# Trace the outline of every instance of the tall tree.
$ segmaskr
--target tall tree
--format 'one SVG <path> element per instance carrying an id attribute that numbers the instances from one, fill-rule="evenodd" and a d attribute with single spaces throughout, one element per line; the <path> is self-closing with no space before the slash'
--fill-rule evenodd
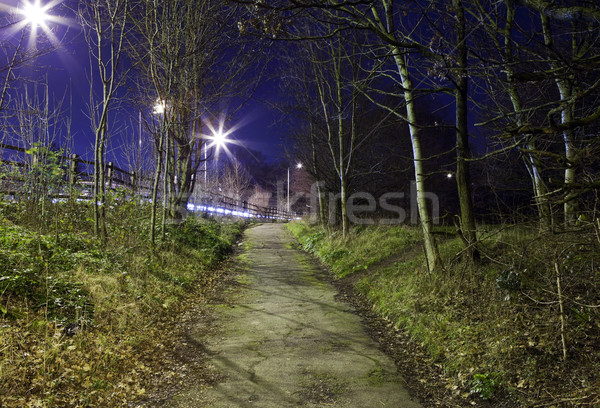
<path id="1" fill-rule="evenodd" d="M 388 108 L 395 114 L 404 118 L 409 127 L 412 146 L 413 162 L 415 171 L 416 199 L 424 238 L 427 261 L 431 271 L 442 267 L 439 252 L 433 232 L 433 220 L 427 203 L 426 174 L 424 167 L 424 162 L 427 156 L 423 149 L 420 134 L 421 128 L 417 116 L 418 87 L 414 86 L 411 54 L 417 52 L 429 55 L 433 54 L 420 42 L 427 43 L 426 39 L 414 37 L 413 33 L 418 32 L 420 19 L 414 14 L 408 14 L 411 10 L 404 4 L 390 0 L 378 0 L 367 2 L 357 2 L 333 1 L 301 3 L 293 1 L 285 1 L 273 3 L 253 2 L 253 7 L 250 11 L 250 15 L 242 25 L 244 30 L 253 29 L 278 38 L 310 38 L 311 34 L 303 31 L 305 25 L 291 26 L 303 13 L 306 18 L 313 19 L 320 22 L 327 21 L 331 23 L 332 31 L 319 37 L 333 37 L 336 33 L 352 29 L 367 30 L 373 33 L 379 40 L 377 44 L 372 44 L 376 58 L 389 58 L 395 66 L 395 73 L 386 72 L 387 77 L 395 81 L 404 99 L 406 114 L 402 113 L 397 105 Z M 288 27 L 283 23 L 292 20 Z"/>
<path id="2" fill-rule="evenodd" d="M 562 213 L 566 227 L 572 227 L 581 212 L 578 197 L 590 188 L 590 184 L 582 179 L 582 157 L 591 157 L 590 152 L 597 149 L 589 135 L 600 117 L 600 111 L 597 104 L 600 86 L 597 58 L 600 26 L 589 14 L 596 6 L 574 13 L 578 7 L 570 8 L 565 2 L 526 2 L 527 7 L 518 8 L 515 2 L 506 0 L 501 3 L 479 1 L 478 14 L 487 27 L 488 36 L 494 44 L 495 52 L 486 47 L 478 51 L 480 59 L 489 69 L 487 94 L 498 109 L 494 116 L 487 120 L 486 125 L 496 125 L 501 135 L 512 138 L 519 147 L 532 178 L 534 196 L 543 229 L 555 228 L 552 202 L 562 205 Z M 563 169 L 563 180 L 556 174 L 557 169 Z M 550 8 L 541 11 L 538 6 L 543 3 Z M 558 9 L 563 10 L 560 15 L 555 14 Z M 505 78 L 501 82 L 492 78 Z"/>
<path id="3" fill-rule="evenodd" d="M 95 134 L 94 153 L 94 227 L 96 237 L 106 240 L 106 194 L 105 171 L 105 149 L 110 133 L 110 117 L 115 107 L 118 89 L 124 84 L 130 67 L 124 68 L 123 60 L 124 54 L 123 48 L 128 29 L 128 20 L 130 12 L 130 5 L 129 0 L 99 0 L 79 2 L 78 17 L 83 28 L 86 41 L 88 45 L 90 61 L 90 117 L 92 128 Z"/>
<path id="4" fill-rule="evenodd" d="M 251 176 L 241 162 L 234 158 L 224 167 L 220 180 L 222 186 L 223 194 L 238 201 L 247 200 L 250 193 L 252 185 L 253 185 Z"/>
<path id="5" fill-rule="evenodd" d="M 482 59 L 486 57 L 485 65 L 490 67 L 490 71 L 479 73 L 480 77 L 485 78 L 486 91 L 491 101 L 499 107 L 504 105 L 502 98 L 506 96 L 510 103 L 506 109 L 515 124 L 520 127 L 525 124 L 529 115 L 526 108 L 530 101 L 533 91 L 519 83 L 516 79 L 520 72 L 523 58 L 527 58 L 527 54 L 522 51 L 517 38 L 521 31 L 515 19 L 516 15 L 516 5 L 514 0 L 504 0 L 504 6 L 493 10 L 487 2 L 476 1 L 477 13 L 487 35 L 483 41 L 490 41 L 492 50 L 485 44 L 476 44 L 480 50 L 485 50 L 485 56 L 481 55 Z M 533 197 L 538 214 L 539 222 L 541 231 L 548 231 L 553 229 L 553 220 L 551 204 L 549 200 L 547 183 L 544 177 L 544 166 L 540 156 L 532 152 L 538 151 L 538 140 L 531 132 L 512 136 L 509 140 L 516 145 L 523 145 L 526 149 L 521 156 L 532 183 Z M 502 67 L 499 73 L 497 67 Z"/>
<path id="6" fill-rule="evenodd" d="M 471 259 L 478 256 L 476 245 L 477 241 L 475 218 L 472 199 L 470 166 L 468 161 L 471 157 L 471 150 L 469 144 L 468 116 L 469 80 L 468 63 L 467 24 L 463 0 L 452 0 L 452 7 L 455 18 L 455 25 L 456 43 L 455 47 L 456 71 L 453 80 L 455 88 L 456 120 L 456 151 L 457 155 L 456 178 L 461 217 L 461 232 Z"/>

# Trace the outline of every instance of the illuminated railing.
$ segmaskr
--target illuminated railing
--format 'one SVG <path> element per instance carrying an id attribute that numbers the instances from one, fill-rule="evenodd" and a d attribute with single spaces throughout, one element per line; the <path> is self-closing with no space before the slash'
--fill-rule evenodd
<path id="1" fill-rule="evenodd" d="M 192 198 L 186 209 L 192 212 L 203 212 L 218 216 L 225 216 L 277 220 L 290 220 L 294 214 L 276 208 L 259 206 L 214 192 L 204 192 L 200 196 Z M 64 170 L 64 179 L 60 191 L 55 191 L 51 194 L 52 200 L 63 200 L 68 198 L 87 201 L 92 198 L 94 181 L 93 172 L 94 161 L 83 160 L 74 154 L 70 156 L 63 156 L 61 166 Z M 0 143 L 0 174 L 0 194 L 14 198 L 23 195 L 23 177 L 14 177 L 15 174 L 23 175 L 37 159 L 31 155 L 23 148 Z M 110 162 L 105 166 L 105 185 L 107 189 L 112 191 L 121 190 L 129 191 L 130 195 L 139 197 L 143 200 L 150 200 L 152 189 L 152 178 L 141 177 L 134 172 L 129 172 L 121 169 Z M 9 160 L 4 160 L 4 154 L 7 150 L 13 152 Z"/>

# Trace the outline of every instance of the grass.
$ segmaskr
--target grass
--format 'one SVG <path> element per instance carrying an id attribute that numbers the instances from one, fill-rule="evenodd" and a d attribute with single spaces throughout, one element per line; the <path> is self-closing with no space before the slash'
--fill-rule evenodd
<path id="1" fill-rule="evenodd" d="M 480 229 L 482 260 L 474 264 L 457 257 L 462 248 L 461 240 L 447 235 L 438 245 L 446 270 L 427 274 L 419 230 L 411 227 L 362 227 L 353 231 L 345 241 L 337 231 L 331 234 L 319 227 L 297 222 L 288 225 L 304 249 L 318 257 L 339 278 L 351 278 L 356 290 L 366 298 L 376 312 L 397 328 L 404 330 L 427 351 L 434 363 L 443 367 L 457 393 L 493 400 L 500 392 L 508 392 L 524 406 L 547 402 L 551 406 L 575 406 L 555 401 L 563 400 L 592 405 L 600 403 L 600 311 L 597 306 L 600 302 L 599 273 L 595 266 L 599 243 L 592 230 L 574 233 L 540 235 L 536 229 L 526 225 L 514 226 L 485 226 Z M 562 359 L 561 323 L 556 282 L 555 263 L 561 272 L 567 359 Z"/>
<path id="2" fill-rule="evenodd" d="M 339 278 L 360 270 L 366 270 L 371 266 L 388 259 L 392 255 L 419 242 L 419 235 L 416 230 L 400 226 L 386 228 L 382 227 L 368 227 L 353 230 L 345 240 L 338 230 L 330 234 L 321 229 L 313 229 L 303 223 L 291 223 L 289 229 L 298 237 L 302 237 L 301 242 L 305 250 L 315 255 L 328 265 Z"/>
<path id="3" fill-rule="evenodd" d="M 49 214 L 54 214 L 55 219 L 41 223 L 27 214 L 20 204 L 1 204 L 0 213 L 0 407 L 40 406 L 49 407 L 101 406 L 122 406 L 146 392 L 140 384 L 153 371 L 147 365 L 152 355 L 160 350 L 160 322 L 175 314 L 187 296 L 199 296 L 212 290 L 219 278 L 217 263 L 226 256 L 243 229 L 244 224 L 191 217 L 182 225 L 168 227 L 165 239 L 153 247 L 148 241 L 149 233 L 146 207 L 125 201 L 111 203 L 109 211 L 109 241 L 105 246 L 91 235 L 90 207 L 81 203 L 62 203 L 49 205 Z"/>

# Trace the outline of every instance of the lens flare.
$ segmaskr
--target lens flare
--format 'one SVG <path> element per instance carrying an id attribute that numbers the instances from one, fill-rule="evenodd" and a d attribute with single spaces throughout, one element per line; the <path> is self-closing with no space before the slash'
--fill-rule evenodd
<path id="1" fill-rule="evenodd" d="M 48 14 L 46 12 L 47 7 L 42 7 L 42 6 L 39 0 L 37 0 L 32 3 L 26 3 L 24 4 L 21 12 L 25 18 L 26 23 L 30 24 L 34 27 L 42 26 L 48 18 Z"/>

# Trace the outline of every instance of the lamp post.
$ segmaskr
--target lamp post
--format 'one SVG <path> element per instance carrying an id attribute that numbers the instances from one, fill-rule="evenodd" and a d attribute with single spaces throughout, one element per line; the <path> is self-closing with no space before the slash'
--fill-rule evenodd
<path id="1" fill-rule="evenodd" d="M 291 209 L 290 208 L 290 167 L 288 167 L 287 172 L 287 211 L 289 215 Z M 303 165 L 301 164 L 303 163 L 297 163 L 295 167 L 298 169 L 301 169 Z"/>

